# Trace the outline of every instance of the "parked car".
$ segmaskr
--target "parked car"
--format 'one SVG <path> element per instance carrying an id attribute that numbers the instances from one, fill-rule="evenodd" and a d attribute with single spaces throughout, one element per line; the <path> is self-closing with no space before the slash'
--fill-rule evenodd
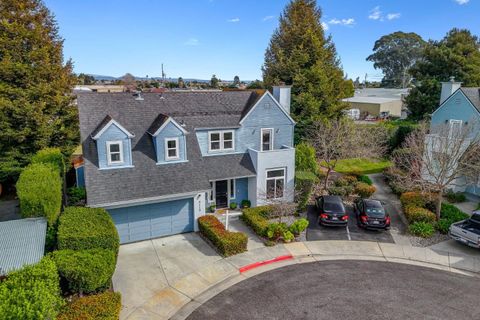
<path id="1" fill-rule="evenodd" d="M 386 211 L 383 205 L 380 200 L 366 199 L 357 199 L 354 204 L 354 208 L 357 220 L 358 226 L 368 229 L 382 229 L 386 230 L 390 229 L 391 220 L 389 215 Z"/>
<path id="2" fill-rule="evenodd" d="M 452 224 L 449 229 L 449 236 L 453 239 L 469 246 L 476 248 L 480 248 L 480 211 L 474 211 L 472 215 L 469 219 L 464 220 Z"/>
<path id="3" fill-rule="evenodd" d="M 319 222 L 321 225 L 336 226 L 346 226 L 348 222 L 348 216 L 346 212 L 345 207 L 342 200 L 340 196 L 328 195 L 330 196 L 321 196 L 316 199 L 316 204 L 319 214 Z"/>
<path id="4" fill-rule="evenodd" d="M 356 108 L 352 108 L 345 111 L 345 115 L 353 120 L 360 120 L 360 109 Z"/>

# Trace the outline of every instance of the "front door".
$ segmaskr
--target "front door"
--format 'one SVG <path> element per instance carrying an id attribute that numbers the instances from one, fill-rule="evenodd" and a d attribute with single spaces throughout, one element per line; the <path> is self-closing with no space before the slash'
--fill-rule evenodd
<path id="1" fill-rule="evenodd" d="M 224 208 L 228 207 L 228 180 L 223 180 L 219 181 L 216 181 L 215 189 L 215 193 L 216 199 L 215 197 L 216 208 Z"/>

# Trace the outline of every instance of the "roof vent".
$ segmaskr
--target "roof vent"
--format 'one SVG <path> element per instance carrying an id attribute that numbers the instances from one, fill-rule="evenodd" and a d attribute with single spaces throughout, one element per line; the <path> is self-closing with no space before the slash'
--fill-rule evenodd
<path id="1" fill-rule="evenodd" d="M 141 91 L 137 91 L 136 94 L 133 95 L 136 96 L 135 100 L 138 101 L 143 101 L 144 99 L 141 95 Z"/>
<path id="2" fill-rule="evenodd" d="M 166 98 L 162 95 L 164 94 L 162 93 L 159 94 L 160 99 L 162 99 L 162 100 Z"/>

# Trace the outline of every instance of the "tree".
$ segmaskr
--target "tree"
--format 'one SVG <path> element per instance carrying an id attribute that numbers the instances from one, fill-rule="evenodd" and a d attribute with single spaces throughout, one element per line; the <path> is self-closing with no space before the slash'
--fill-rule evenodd
<path id="1" fill-rule="evenodd" d="M 319 162 L 326 170 L 326 174 L 324 182 L 324 188 L 328 189 L 329 178 L 331 173 L 335 168 L 339 160 L 350 158 L 377 158 L 382 157 L 386 150 L 385 139 L 386 132 L 381 132 L 378 130 L 383 130 L 381 127 L 371 128 L 367 126 L 358 126 L 351 119 L 344 118 L 329 120 L 322 120 L 315 123 L 310 130 L 309 135 L 311 144 L 314 146 L 317 158 Z"/>
<path id="2" fill-rule="evenodd" d="M 76 82 L 76 78 L 72 71 L 72 61 L 63 61 L 63 39 L 59 36 L 57 24 L 50 12 L 40 0 L 3 0 L 0 4 L 0 158 L 0 182 L 13 183 L 18 176 L 20 169 L 28 163 L 30 158 L 36 151 L 49 146 L 59 146 L 65 154 L 71 152 L 79 142 L 78 119 L 77 110 L 73 103 L 72 89 Z"/>
<path id="3" fill-rule="evenodd" d="M 137 89 L 137 85 L 135 77 L 131 74 L 130 73 L 126 73 L 121 79 L 124 86 L 127 90 L 128 91 L 134 91 Z"/>
<path id="4" fill-rule="evenodd" d="M 253 81 L 248 84 L 246 88 L 249 89 L 264 89 L 264 85 L 263 82 L 257 79 L 258 80 Z"/>
<path id="5" fill-rule="evenodd" d="M 241 82 L 240 83 L 240 79 L 238 75 L 237 74 L 234 78 L 233 83 L 233 85 L 238 87 L 239 86 Z"/>
<path id="6" fill-rule="evenodd" d="M 404 168 L 408 168 L 408 173 L 400 177 L 402 184 L 409 189 L 418 189 L 428 192 L 433 192 L 436 196 L 436 217 L 440 219 L 441 206 L 443 199 L 443 195 L 447 188 L 460 187 L 472 182 L 478 183 L 478 178 L 480 174 L 480 137 L 478 124 L 472 121 L 459 127 L 453 127 L 448 124 L 435 125 L 430 128 L 427 124 L 423 123 L 407 137 L 403 146 L 405 151 L 394 156 L 394 162 Z"/>
<path id="7" fill-rule="evenodd" d="M 383 82 L 387 83 L 394 87 L 400 87 L 405 88 L 412 78 L 408 71 L 422 56 L 423 49 L 426 43 L 418 34 L 412 32 L 408 33 L 398 31 L 393 33 L 383 36 L 375 42 L 373 49 L 374 53 L 365 59 L 374 63 L 374 69 L 381 69 L 384 74 Z"/>
<path id="8" fill-rule="evenodd" d="M 480 42 L 478 37 L 471 34 L 469 30 L 454 28 L 448 32 L 446 36 L 440 41 L 429 41 L 423 52 L 423 57 L 411 68 L 410 72 L 417 82 L 417 86 L 413 88 L 405 100 L 407 105 L 412 112 L 411 117 L 414 119 L 422 119 L 438 107 L 441 89 L 440 81 L 448 81 L 452 75 L 458 81 L 462 82 L 464 86 L 480 86 Z"/>
<path id="9" fill-rule="evenodd" d="M 90 85 L 95 83 L 95 78 L 92 76 L 87 74 L 81 73 L 77 76 L 77 83 L 83 85 Z"/>
<path id="10" fill-rule="evenodd" d="M 279 19 L 279 26 L 272 36 L 265 54 L 265 60 L 262 68 L 264 84 L 267 88 L 280 83 L 292 85 L 292 101 L 291 106 L 292 113 L 297 122 L 297 128 L 302 135 L 306 133 L 305 128 L 311 125 L 313 121 L 321 117 L 336 117 L 342 114 L 341 110 L 345 108 L 346 104 L 342 103 L 340 99 L 348 97 L 353 90 L 352 81 L 346 82 L 343 77 L 344 76 L 335 47 L 330 36 L 326 37 L 320 20 L 322 15 L 320 8 L 318 8 L 315 0 L 293 0 L 286 7 Z"/>
<path id="11" fill-rule="evenodd" d="M 184 81 L 182 77 L 179 77 L 178 80 L 178 87 L 180 88 L 184 88 L 185 86 L 185 85 Z"/>
<path id="12" fill-rule="evenodd" d="M 215 76 L 217 75 L 212 75 L 212 77 L 210 81 L 210 86 L 213 88 L 218 88 L 218 85 L 219 81 L 217 77 Z"/>

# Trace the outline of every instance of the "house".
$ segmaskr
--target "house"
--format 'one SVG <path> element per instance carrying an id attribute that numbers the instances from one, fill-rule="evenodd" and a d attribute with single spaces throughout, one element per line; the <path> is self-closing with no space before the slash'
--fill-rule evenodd
<path id="1" fill-rule="evenodd" d="M 376 117 L 383 115 L 388 115 L 392 117 L 405 118 L 406 116 L 406 112 L 403 99 L 408 93 L 408 89 L 398 89 L 376 88 L 367 88 L 363 89 L 359 89 L 355 90 L 354 96 L 349 98 L 342 99 L 342 101 L 348 103 L 351 109 L 358 109 L 361 115 L 361 119 L 365 118 L 368 115 Z"/>
<path id="2" fill-rule="evenodd" d="M 147 93 L 138 94 L 124 93 L 79 93 L 78 100 L 80 127 L 83 151 L 85 182 L 88 206 L 106 208 L 111 215 L 117 227 L 122 243 L 126 243 L 168 235 L 197 230 L 197 217 L 204 215 L 211 204 L 216 204 L 217 208 L 227 208 L 233 201 L 239 204 L 244 200 L 250 200 L 252 207 L 264 204 L 268 198 L 281 198 L 288 201 L 293 201 L 295 163 L 295 150 L 293 146 L 294 121 L 290 115 L 290 86 L 278 86 L 273 88 L 273 95 L 267 91 L 183 92 Z"/>
<path id="3" fill-rule="evenodd" d="M 456 82 L 453 77 L 447 82 L 442 82 L 440 105 L 431 115 L 431 124 L 432 128 L 447 124 L 453 129 L 460 126 L 474 125 L 474 129 L 472 134 L 476 135 L 480 134 L 480 87 L 462 87 L 460 82 Z M 459 182 L 454 189 L 457 191 L 470 193 L 479 196 L 480 194 L 480 184 L 467 185 Z"/>

